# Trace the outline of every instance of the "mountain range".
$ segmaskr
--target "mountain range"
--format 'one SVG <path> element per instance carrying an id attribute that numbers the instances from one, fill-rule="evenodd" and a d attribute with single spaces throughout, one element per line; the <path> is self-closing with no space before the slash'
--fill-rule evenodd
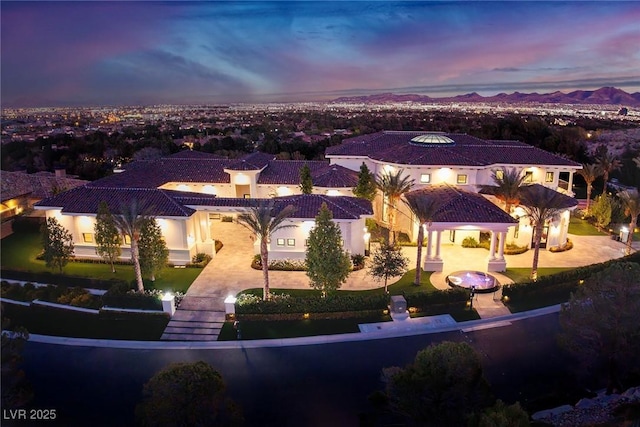
<path id="1" fill-rule="evenodd" d="M 510 94 L 504 93 L 486 97 L 475 92 L 451 97 L 432 97 L 424 95 L 410 94 L 400 94 L 386 93 L 363 96 L 342 97 L 335 99 L 331 102 L 340 103 L 370 103 L 403 102 L 429 103 L 436 102 L 453 102 L 458 103 L 462 102 L 505 103 L 527 103 L 550 104 L 587 104 L 616 105 L 624 107 L 640 107 L 640 92 L 628 93 L 623 90 L 612 87 L 603 87 L 592 91 L 578 90 L 567 93 L 558 91 L 544 94 L 515 92 Z"/>

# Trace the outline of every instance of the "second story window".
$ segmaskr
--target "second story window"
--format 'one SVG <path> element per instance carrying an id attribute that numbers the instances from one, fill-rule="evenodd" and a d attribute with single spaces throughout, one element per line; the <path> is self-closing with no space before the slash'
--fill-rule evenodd
<path id="1" fill-rule="evenodd" d="M 421 174 L 420 179 L 420 183 L 430 183 L 430 174 Z"/>
<path id="2" fill-rule="evenodd" d="M 554 172 L 546 172 L 545 178 L 545 182 L 550 183 L 554 181 Z"/>
<path id="3" fill-rule="evenodd" d="M 467 174 L 458 174 L 457 177 L 457 184 L 467 184 L 468 180 L 468 178 Z"/>

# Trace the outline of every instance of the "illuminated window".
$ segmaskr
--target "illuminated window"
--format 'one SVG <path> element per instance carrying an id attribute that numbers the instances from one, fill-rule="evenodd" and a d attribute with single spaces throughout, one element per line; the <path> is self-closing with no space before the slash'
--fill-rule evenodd
<path id="1" fill-rule="evenodd" d="M 553 182 L 554 180 L 554 172 L 546 172 L 545 178 L 545 182 Z"/>
<path id="2" fill-rule="evenodd" d="M 131 244 L 131 237 L 128 235 L 124 235 L 124 244 L 129 245 Z"/>
<path id="3" fill-rule="evenodd" d="M 421 174 L 420 178 L 420 182 L 423 183 L 430 183 L 430 174 Z"/>
<path id="4" fill-rule="evenodd" d="M 532 183 L 533 181 L 533 172 L 531 171 L 525 171 L 525 173 L 523 181 L 525 183 Z"/>
<path id="5" fill-rule="evenodd" d="M 291 246 L 289 247 L 295 246 L 295 239 L 287 239 L 287 246 Z"/>
<path id="6" fill-rule="evenodd" d="M 93 243 L 94 241 L 93 234 L 91 233 L 82 233 L 84 243 Z"/>
<path id="7" fill-rule="evenodd" d="M 285 239 L 283 238 L 278 238 L 276 242 L 277 246 L 285 246 Z"/>
<path id="8" fill-rule="evenodd" d="M 495 171 L 495 178 L 499 180 L 505 179 L 504 178 L 504 171 L 500 169 Z"/>
<path id="9" fill-rule="evenodd" d="M 466 174 L 458 174 L 457 177 L 457 184 L 467 184 L 467 180 L 468 178 Z"/>

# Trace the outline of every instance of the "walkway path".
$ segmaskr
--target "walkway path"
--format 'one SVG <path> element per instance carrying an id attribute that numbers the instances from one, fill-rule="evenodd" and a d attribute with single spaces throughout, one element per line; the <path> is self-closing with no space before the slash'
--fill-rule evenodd
<path id="1" fill-rule="evenodd" d="M 249 268 L 253 254 L 253 243 L 250 232 L 236 223 L 215 223 L 216 234 L 225 245 L 222 249 L 194 281 L 180 306 L 166 329 L 162 339 L 167 340 L 216 340 L 225 317 L 224 308 L 224 299 L 245 289 L 262 287 L 262 271 Z M 568 252 L 552 253 L 544 250 L 540 251 L 539 266 L 576 267 L 601 262 L 624 255 L 624 245 L 605 236 L 569 236 L 574 243 L 574 248 Z M 444 262 L 444 271 L 431 274 L 432 284 L 439 289 L 447 289 L 446 276 L 455 271 L 463 270 L 486 271 L 488 251 L 480 248 L 471 249 L 451 244 L 443 244 L 441 252 Z M 473 304 L 482 319 L 511 314 L 501 301 L 501 290 L 496 293 L 477 294 Z M 271 271 L 269 276 L 272 289 L 309 289 L 308 278 L 304 272 Z M 342 290 L 361 290 L 377 288 L 383 285 L 369 275 L 367 268 L 351 273 Z M 507 266 L 511 268 L 521 267 L 530 269 L 532 262 L 533 250 L 519 255 L 506 255 Z M 414 268 L 416 261 L 416 247 L 404 247 L 403 252 L 410 259 L 409 268 Z M 512 283 L 509 278 L 499 273 L 492 273 L 501 284 Z"/>

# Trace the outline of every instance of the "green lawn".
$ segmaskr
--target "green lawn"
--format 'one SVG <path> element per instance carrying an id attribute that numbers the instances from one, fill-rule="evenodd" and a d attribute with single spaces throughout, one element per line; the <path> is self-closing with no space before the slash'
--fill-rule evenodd
<path id="1" fill-rule="evenodd" d="M 601 236 L 608 235 L 608 233 L 599 230 L 594 226 L 587 221 L 580 218 L 572 215 L 570 218 L 568 233 L 576 235 L 585 236 Z"/>
<path id="2" fill-rule="evenodd" d="M 503 274 L 511 279 L 514 283 L 518 283 L 529 282 L 530 278 L 531 268 L 507 268 L 507 270 L 501 274 Z M 571 270 L 574 268 L 566 267 L 547 267 L 543 268 L 538 268 L 538 277 L 550 275 L 569 270 Z"/>
<path id="3" fill-rule="evenodd" d="M 1 269 L 35 272 L 57 272 L 46 267 L 45 262 L 35 258 L 41 251 L 40 235 L 36 233 L 14 233 L 0 241 L 1 249 Z M 134 280 L 134 274 L 132 265 L 116 265 L 116 273 L 112 273 L 109 264 L 94 263 L 70 262 L 64 267 L 63 274 L 65 275 L 107 280 L 113 278 L 123 279 L 129 281 Z M 168 267 L 163 269 L 154 282 L 145 279 L 145 289 L 158 289 L 185 292 L 203 269 L 197 268 L 174 268 Z"/>

